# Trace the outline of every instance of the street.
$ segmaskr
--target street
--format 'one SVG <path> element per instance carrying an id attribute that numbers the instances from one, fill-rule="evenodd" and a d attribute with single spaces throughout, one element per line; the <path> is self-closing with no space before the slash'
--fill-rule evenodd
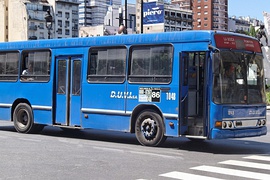
<path id="1" fill-rule="evenodd" d="M 43 179 L 96 179 L 106 179 L 117 180 L 122 179 L 139 180 L 162 179 L 166 180 L 179 179 L 234 179 L 239 180 L 248 179 L 270 179 L 270 126 L 268 122 L 268 134 L 262 137 L 194 142 L 184 138 L 168 138 L 163 147 L 145 147 L 140 145 L 133 134 L 115 132 L 91 130 L 65 130 L 55 127 L 45 127 L 43 131 L 39 134 L 21 134 L 16 132 L 12 123 L 4 121 L 0 121 L 0 140 L 1 144 L 0 153 L 0 180 L 13 179 L 11 180 L 26 179 L 30 180 Z M 268 120 L 270 117 L 270 112 L 268 112 Z"/>

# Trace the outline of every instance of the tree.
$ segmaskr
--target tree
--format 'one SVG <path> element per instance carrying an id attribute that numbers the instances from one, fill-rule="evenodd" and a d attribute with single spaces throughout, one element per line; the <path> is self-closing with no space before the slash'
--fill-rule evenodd
<path id="1" fill-rule="evenodd" d="M 255 27 L 251 25 L 250 28 L 249 35 L 253 37 L 256 37 L 256 33 L 257 34 L 255 30 Z"/>

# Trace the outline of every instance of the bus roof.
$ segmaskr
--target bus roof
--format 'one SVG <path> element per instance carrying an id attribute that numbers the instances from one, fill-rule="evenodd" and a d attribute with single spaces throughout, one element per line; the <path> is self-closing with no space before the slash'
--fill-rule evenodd
<path id="1" fill-rule="evenodd" d="M 78 47 L 76 46 L 87 47 L 93 45 L 97 46 L 120 45 L 124 45 L 149 44 L 162 43 L 185 42 L 210 42 L 212 38 L 214 33 L 223 34 L 230 34 L 227 32 L 216 31 L 208 30 L 210 31 L 204 30 L 191 30 L 193 31 L 168 32 L 160 33 L 140 34 L 118 35 L 109 36 L 89 37 L 74 38 L 58 39 L 34 40 L 28 41 L 24 41 L 8 42 L 0 43 L 0 50 L 15 50 L 30 49 L 53 48 Z"/>

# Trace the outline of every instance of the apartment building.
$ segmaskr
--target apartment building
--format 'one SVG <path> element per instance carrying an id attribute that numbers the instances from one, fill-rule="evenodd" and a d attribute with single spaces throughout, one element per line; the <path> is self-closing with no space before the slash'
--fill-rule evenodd
<path id="1" fill-rule="evenodd" d="M 193 0 L 171 0 L 171 4 L 178 5 L 180 5 L 178 6 L 182 9 L 186 9 L 191 10 L 193 5 L 192 6 Z"/>
<path id="2" fill-rule="evenodd" d="M 181 8 L 188 9 L 192 9 L 194 22 L 193 23 L 193 29 L 196 30 L 217 30 L 228 31 L 228 0 L 171 0 L 172 4 L 179 4 Z"/>
<path id="3" fill-rule="evenodd" d="M 79 18 L 78 14 L 79 10 L 79 4 L 78 0 L 48 0 L 48 1 L 51 6 L 52 4 L 54 17 L 53 22 L 53 27 L 54 38 L 59 38 L 78 37 L 79 35 Z"/>
<path id="4" fill-rule="evenodd" d="M 228 31 L 228 0 L 194 0 L 193 3 L 193 8 L 194 18 L 193 29 L 196 30 L 217 30 Z"/>
<path id="5" fill-rule="evenodd" d="M 107 12 L 109 6 L 114 5 L 121 7 L 121 0 L 79 0 L 80 5 L 79 6 L 79 25 L 82 26 L 92 26 L 103 25 L 104 23 L 104 18 Z"/>
<path id="6" fill-rule="evenodd" d="M 0 41 L 4 42 L 9 41 L 32 40 L 42 39 L 57 38 L 78 37 L 78 0 L 0 0 L 0 37 Z M 46 21 L 46 17 L 49 15 L 50 22 Z"/>

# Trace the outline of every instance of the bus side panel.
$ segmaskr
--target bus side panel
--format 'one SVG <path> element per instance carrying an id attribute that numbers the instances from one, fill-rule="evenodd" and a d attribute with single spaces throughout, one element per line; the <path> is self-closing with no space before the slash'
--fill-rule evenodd
<path id="1" fill-rule="evenodd" d="M 4 86 L 6 87 L 1 89 L 2 93 L 6 95 L 5 96 L 1 96 L 0 99 L 0 120 L 11 120 L 11 114 L 12 116 L 11 107 L 14 102 L 21 103 L 29 103 L 33 110 L 34 120 L 35 123 L 48 124 L 52 124 L 52 88 L 51 89 L 52 85 L 50 82 L 41 82 L 43 83 L 38 82 L 36 83 L 32 81 L 26 82 L 20 82 L 20 80 L 17 81 L 19 82 L 6 83 Z"/>
<path id="2" fill-rule="evenodd" d="M 179 128 L 178 124 L 178 120 L 170 119 L 165 119 L 165 135 L 167 136 L 171 136 L 178 137 L 178 126 Z M 173 123 L 173 125 L 170 124 Z"/>
<path id="3" fill-rule="evenodd" d="M 129 132 L 129 116 L 111 115 L 110 113 L 109 115 L 103 114 L 86 114 L 88 115 L 88 119 L 84 116 L 82 120 L 82 126 L 85 128 L 90 128 L 102 130 L 113 130 L 118 131 Z"/>
<path id="4" fill-rule="evenodd" d="M 117 130 L 124 131 L 129 128 L 129 118 L 121 116 L 125 114 L 125 107 L 124 109 L 125 101 L 124 96 L 125 88 L 125 84 L 97 83 L 88 83 L 86 79 L 86 82 L 83 82 L 82 99 L 82 128 L 94 128 L 108 130 L 113 130 L 111 129 Z"/>
<path id="5" fill-rule="evenodd" d="M 52 124 L 52 111 L 50 110 L 51 111 L 45 110 L 33 110 L 34 115 L 34 119 L 35 123 L 39 124 L 43 124 L 50 125 Z"/>
<path id="6" fill-rule="evenodd" d="M 5 120 L 10 121 L 11 120 L 10 116 L 11 112 L 11 108 L 3 107 L 1 107 L 0 110 L 0 120 Z"/>

